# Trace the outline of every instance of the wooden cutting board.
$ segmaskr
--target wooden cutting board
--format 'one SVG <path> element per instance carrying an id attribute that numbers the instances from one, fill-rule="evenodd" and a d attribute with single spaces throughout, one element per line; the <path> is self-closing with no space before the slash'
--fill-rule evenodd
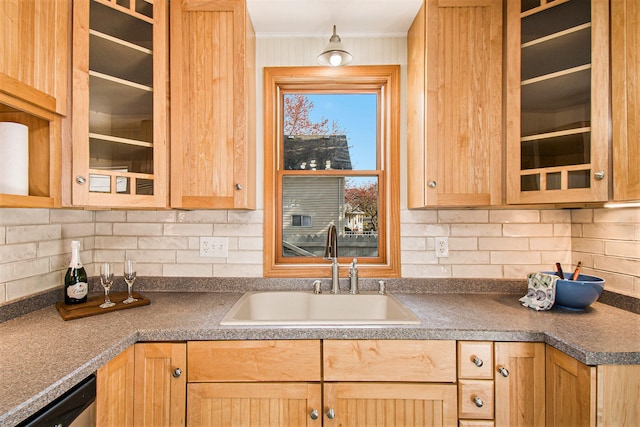
<path id="1" fill-rule="evenodd" d="M 132 292 L 134 298 L 139 300 L 129 304 L 124 304 L 123 301 L 127 298 L 128 294 L 125 290 L 121 292 L 114 292 L 109 294 L 111 301 L 115 303 L 115 306 L 103 309 L 98 306 L 104 302 L 104 294 L 89 296 L 87 302 L 79 304 L 70 305 L 60 302 L 56 302 L 56 308 L 65 321 L 80 318 L 106 313 L 126 309 L 138 307 L 150 304 L 150 300 L 137 292 Z"/>

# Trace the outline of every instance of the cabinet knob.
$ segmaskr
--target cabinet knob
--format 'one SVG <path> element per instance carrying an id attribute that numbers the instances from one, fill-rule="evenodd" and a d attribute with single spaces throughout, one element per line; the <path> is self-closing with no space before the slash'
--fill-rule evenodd
<path id="1" fill-rule="evenodd" d="M 478 367 L 482 367 L 483 365 L 483 360 L 477 356 L 473 356 L 472 360 L 474 364 Z"/>
<path id="2" fill-rule="evenodd" d="M 86 182 L 86 178 L 82 176 L 77 176 L 76 178 L 76 182 L 81 185 L 85 184 Z"/>
<path id="3" fill-rule="evenodd" d="M 183 371 L 179 368 L 176 368 L 173 372 L 173 374 L 172 374 L 174 378 L 179 378 L 181 376 L 182 372 Z"/>
<path id="4" fill-rule="evenodd" d="M 242 190 L 242 185 L 239 183 L 238 182 L 235 186 L 236 190 Z"/>
<path id="5" fill-rule="evenodd" d="M 309 415 L 312 420 L 317 420 L 319 417 L 319 411 L 316 409 L 312 409 Z"/>
<path id="6" fill-rule="evenodd" d="M 509 376 L 509 372 L 505 367 L 501 366 L 496 370 L 505 378 Z"/>
<path id="7" fill-rule="evenodd" d="M 605 172 L 603 171 L 598 171 L 594 173 L 594 178 L 597 180 L 603 180 L 605 177 Z"/>
<path id="8" fill-rule="evenodd" d="M 431 188 L 436 188 L 437 184 L 436 181 L 432 180 L 431 179 L 428 183 L 428 186 Z"/>
<path id="9" fill-rule="evenodd" d="M 472 399 L 475 405 L 479 408 L 483 407 L 484 403 L 482 399 L 479 396 L 475 395 Z"/>
<path id="10" fill-rule="evenodd" d="M 330 419 L 334 419 L 335 417 L 335 410 L 333 408 L 329 408 L 326 413 L 327 418 Z"/>

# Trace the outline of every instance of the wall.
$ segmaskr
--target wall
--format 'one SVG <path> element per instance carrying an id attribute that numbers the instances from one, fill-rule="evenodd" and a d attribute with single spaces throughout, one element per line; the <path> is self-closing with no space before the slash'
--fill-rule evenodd
<path id="1" fill-rule="evenodd" d="M 258 113 L 257 140 L 257 176 L 258 210 L 249 212 L 221 211 L 105 211 L 26 209 L 0 209 L 0 303 L 14 300 L 48 289 L 60 286 L 69 261 L 70 241 L 78 238 L 82 243 L 82 259 L 90 274 L 94 274 L 94 262 L 108 261 L 116 263 L 117 271 L 121 271 L 125 256 L 137 259 L 139 275 L 189 277 L 262 277 L 262 158 L 262 115 Z M 608 210 L 602 209 L 564 210 L 435 210 L 409 211 L 406 207 L 406 167 L 402 167 L 401 184 L 401 249 L 402 267 L 403 277 L 457 277 L 524 278 L 526 272 L 551 269 L 556 261 L 562 262 L 567 271 L 580 259 L 586 270 L 608 278 L 607 288 L 640 298 L 640 208 Z M 303 39 L 257 39 L 258 106 L 262 106 L 262 66 L 315 65 L 316 56 L 328 41 L 324 38 Z M 406 99 L 406 38 L 342 39 L 354 56 L 354 64 L 400 64 L 402 68 L 402 99 Z M 229 238 L 229 257 L 225 259 L 199 258 L 199 236 L 220 236 Z M 435 258 L 434 237 L 449 236 L 450 254 L 449 258 Z M 406 165 L 406 111 L 401 111 L 401 164 Z"/>

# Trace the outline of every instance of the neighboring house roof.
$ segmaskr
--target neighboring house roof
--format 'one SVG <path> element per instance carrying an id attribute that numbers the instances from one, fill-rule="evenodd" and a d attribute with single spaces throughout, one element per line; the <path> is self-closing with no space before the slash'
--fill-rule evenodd
<path id="1" fill-rule="evenodd" d="M 347 139 L 346 135 L 285 135 L 284 140 L 284 149 L 285 169 L 289 170 L 312 169 L 312 162 L 315 161 L 315 168 L 318 170 L 324 170 L 328 160 L 330 163 L 330 169 L 343 170 L 352 170 L 352 167 Z"/>

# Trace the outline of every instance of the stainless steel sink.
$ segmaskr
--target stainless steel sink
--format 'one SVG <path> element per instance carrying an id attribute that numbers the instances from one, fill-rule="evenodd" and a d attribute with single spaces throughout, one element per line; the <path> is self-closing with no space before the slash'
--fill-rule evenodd
<path id="1" fill-rule="evenodd" d="M 221 321 L 221 325 L 379 325 L 402 324 L 421 324 L 420 320 L 398 300 L 394 296 L 387 294 L 382 295 L 374 292 L 364 292 L 358 295 L 346 294 L 315 294 L 311 292 L 285 291 L 275 291 L 271 292 L 247 292 L 238 300 Z"/>

